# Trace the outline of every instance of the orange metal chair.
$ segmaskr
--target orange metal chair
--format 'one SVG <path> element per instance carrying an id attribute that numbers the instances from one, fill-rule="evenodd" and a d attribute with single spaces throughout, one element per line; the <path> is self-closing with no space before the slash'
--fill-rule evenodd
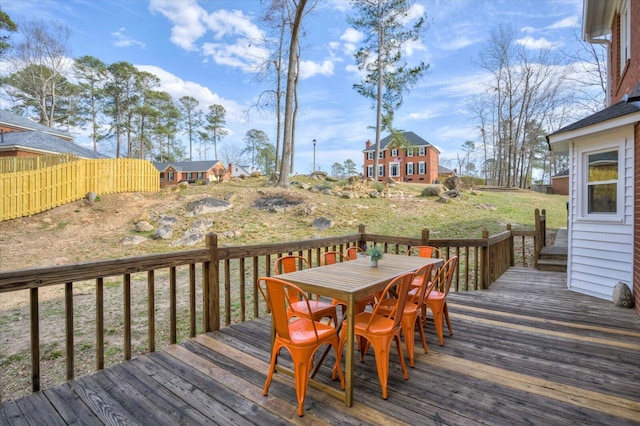
<path id="1" fill-rule="evenodd" d="M 345 256 L 346 256 L 348 260 L 353 260 L 357 259 L 358 254 L 360 254 L 364 255 L 365 252 L 361 247 L 357 246 L 353 246 L 346 249 Z"/>
<path id="2" fill-rule="evenodd" d="M 363 312 L 356 315 L 354 321 L 355 338 L 364 338 L 367 344 L 360 345 L 360 361 L 364 361 L 364 355 L 370 345 L 374 348 L 377 369 L 382 391 L 383 400 L 388 398 L 387 388 L 389 367 L 389 356 L 391 343 L 395 339 L 400 362 L 404 378 L 408 380 L 408 373 L 402 353 L 400 338 L 402 317 L 410 286 L 415 274 L 409 273 L 398 276 L 387 285 L 382 294 L 383 300 L 394 289 L 397 296 L 395 305 L 388 315 L 382 315 L 379 311 L 380 304 L 375 306 L 373 312 Z M 342 352 L 347 336 L 346 330 L 349 328 L 343 323 L 340 339 L 340 352 Z"/>
<path id="3" fill-rule="evenodd" d="M 337 309 L 335 305 L 331 303 L 322 301 L 317 298 L 308 302 L 311 308 L 311 316 L 306 316 L 309 315 L 305 307 L 305 303 L 301 300 L 297 298 L 297 293 L 294 292 L 290 295 L 289 316 L 303 316 L 318 321 L 325 317 L 331 318 L 336 326 L 338 322 L 338 318 Z M 311 266 L 309 261 L 302 256 L 294 255 L 287 255 L 279 258 L 274 261 L 274 273 L 279 274 L 293 272 L 302 269 L 309 269 Z"/>
<path id="4" fill-rule="evenodd" d="M 429 286 L 429 278 L 434 264 L 429 264 L 422 267 L 416 271 L 412 286 L 417 280 L 419 287 L 412 287 L 409 291 L 401 322 L 403 333 L 411 367 L 415 367 L 414 351 L 415 329 L 417 323 L 425 354 L 429 352 L 422 325 L 422 309 L 425 299 L 433 289 L 433 286 Z M 395 297 L 390 297 L 380 301 L 378 311 L 384 315 L 389 315 L 397 302 Z"/>
<path id="5" fill-rule="evenodd" d="M 442 258 L 442 254 L 440 249 L 436 247 L 432 246 L 412 246 L 407 250 L 407 255 L 412 256 L 417 256 L 429 258 Z"/>
<path id="6" fill-rule="evenodd" d="M 336 359 L 333 372 L 338 372 L 341 388 L 345 388 L 344 377 L 340 365 L 341 355 L 339 338 L 335 327 L 309 319 L 313 316 L 309 300 L 301 289 L 293 284 L 273 277 L 259 278 L 259 283 L 265 283 L 267 297 L 272 316 L 272 322 L 275 334 L 272 351 L 269 372 L 264 386 L 263 395 L 267 396 L 279 353 L 283 347 L 287 349 L 291 355 L 293 365 L 299 416 L 304 416 L 304 403 L 313 357 L 318 348 L 325 344 L 332 346 L 336 352 Z M 299 301 L 306 305 L 306 315 L 292 321 L 288 314 L 291 304 Z M 289 297 L 293 294 L 298 294 L 295 301 Z"/>
<path id="7" fill-rule="evenodd" d="M 449 332 L 449 336 L 453 336 L 453 331 L 450 322 L 446 300 L 446 297 L 450 289 L 451 284 L 454 272 L 458 265 L 458 256 L 451 256 L 440 269 L 433 281 L 433 289 L 429 295 L 425 298 L 425 305 L 432 311 L 436 332 L 438 336 L 440 345 L 444 346 L 443 329 L 443 319 L 446 321 Z M 426 308 L 423 315 L 426 321 Z"/>
<path id="8" fill-rule="evenodd" d="M 346 256 L 342 253 L 337 251 L 326 251 L 328 252 L 323 253 L 321 257 L 321 264 L 323 265 L 327 265 L 334 264 L 340 262 L 342 262 L 347 260 Z"/>

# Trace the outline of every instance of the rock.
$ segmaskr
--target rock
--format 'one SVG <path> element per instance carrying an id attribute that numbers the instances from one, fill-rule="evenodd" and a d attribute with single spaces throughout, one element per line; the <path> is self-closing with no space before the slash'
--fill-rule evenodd
<path id="1" fill-rule="evenodd" d="M 128 236 L 124 238 L 120 241 L 121 246 L 122 245 L 138 245 L 146 241 L 147 240 L 145 237 L 141 236 Z"/>
<path id="2" fill-rule="evenodd" d="M 464 186 L 462 182 L 458 176 L 451 176 L 445 180 L 443 184 L 447 189 L 452 190 L 459 190 L 464 188 Z"/>
<path id="3" fill-rule="evenodd" d="M 627 284 L 620 282 L 615 285 L 613 292 L 613 302 L 615 306 L 625 308 L 632 308 L 634 305 L 634 299 L 631 291 Z"/>
<path id="4" fill-rule="evenodd" d="M 426 196 L 424 197 L 433 196 L 441 196 L 444 191 L 444 189 L 442 185 L 427 185 L 423 191 L 422 190 L 421 196 Z"/>
<path id="5" fill-rule="evenodd" d="M 480 191 L 475 190 L 471 190 L 470 193 L 472 195 L 481 195 Z"/>
<path id="6" fill-rule="evenodd" d="M 155 229 L 153 225 L 146 221 L 141 221 L 135 224 L 135 231 L 138 232 L 145 232 L 152 231 Z"/>
<path id="7" fill-rule="evenodd" d="M 95 201 L 97 197 L 97 194 L 94 192 L 89 192 L 85 195 L 85 199 L 92 205 Z"/>
<path id="8" fill-rule="evenodd" d="M 298 183 L 298 187 L 305 190 L 308 190 L 312 187 L 308 184 L 303 182 L 299 182 L 301 183 Z"/>
<path id="9" fill-rule="evenodd" d="M 176 218 L 171 216 L 161 215 L 158 219 L 158 223 L 163 226 L 172 226 L 178 223 L 180 221 Z"/>
<path id="10" fill-rule="evenodd" d="M 344 191 L 342 194 L 342 198 L 349 199 L 353 199 L 357 198 L 357 193 L 356 193 L 352 191 Z"/>
<path id="11" fill-rule="evenodd" d="M 178 240 L 171 243 L 170 246 L 174 247 L 177 246 L 192 246 L 201 242 L 205 240 L 205 235 L 200 233 L 193 233 L 186 231 L 184 237 Z"/>
<path id="12" fill-rule="evenodd" d="M 332 228 L 335 224 L 336 223 L 332 220 L 323 217 L 319 217 L 314 220 L 314 221 L 312 226 L 317 229 L 323 230 Z"/>
<path id="13" fill-rule="evenodd" d="M 195 221 L 192 225 L 192 229 L 196 229 L 200 231 L 205 231 L 213 226 L 213 221 L 209 219 L 202 219 Z"/>
<path id="14" fill-rule="evenodd" d="M 308 216 L 312 215 L 315 213 L 316 207 L 314 204 L 306 204 L 302 209 L 302 214 Z"/>
<path id="15" fill-rule="evenodd" d="M 449 190 L 444 193 L 444 195 L 450 198 L 461 198 L 462 196 L 462 195 L 461 191 L 457 190 Z"/>
<path id="16" fill-rule="evenodd" d="M 436 201 L 440 203 L 448 203 L 450 200 L 450 198 L 445 195 L 441 195 Z"/>
<path id="17" fill-rule="evenodd" d="M 152 235 L 153 240 L 154 239 L 159 239 L 168 240 L 172 239 L 173 235 L 173 231 L 170 227 L 166 226 L 164 226 L 160 228 Z"/>
<path id="18" fill-rule="evenodd" d="M 494 211 L 498 209 L 497 208 L 495 205 L 487 204 L 476 204 L 475 207 L 479 209 L 482 209 Z"/>
<path id="19" fill-rule="evenodd" d="M 200 215 L 219 212 L 224 211 L 232 207 L 232 204 L 226 201 L 209 197 L 193 202 L 188 203 L 186 207 L 187 210 L 192 212 L 196 215 Z"/>

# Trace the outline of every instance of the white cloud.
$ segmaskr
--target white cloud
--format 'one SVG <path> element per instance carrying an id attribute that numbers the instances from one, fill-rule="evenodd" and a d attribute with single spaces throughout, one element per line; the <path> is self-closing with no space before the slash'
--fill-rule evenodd
<path id="1" fill-rule="evenodd" d="M 143 42 L 136 40 L 129 36 L 125 34 L 126 28 L 122 27 L 116 31 L 111 33 L 112 39 L 113 37 L 113 42 L 114 46 L 119 47 L 126 47 L 137 46 L 144 49 L 147 45 Z"/>
<path id="2" fill-rule="evenodd" d="M 360 41 L 364 39 L 364 34 L 361 32 L 355 29 L 351 28 L 347 28 L 344 33 L 340 36 L 340 40 L 342 40 L 348 43 L 356 44 L 360 42 Z"/>
<path id="3" fill-rule="evenodd" d="M 334 65 L 333 61 L 326 60 L 321 63 L 317 63 L 312 61 L 300 61 L 300 79 L 303 80 L 311 77 L 318 74 L 328 77 L 334 74 Z"/>
<path id="4" fill-rule="evenodd" d="M 173 25 L 171 32 L 171 41 L 175 44 L 184 49 L 190 51 L 197 50 L 193 43 L 205 34 L 206 29 L 202 22 L 208 13 L 193 0 L 175 1 L 151 0 L 149 6 L 150 12 L 158 12 L 165 16 Z"/>
<path id="5" fill-rule="evenodd" d="M 571 16 L 573 17 L 566 18 L 556 22 L 545 28 L 551 30 L 569 28 L 579 27 L 580 25 L 579 20 L 577 16 Z"/>
<path id="6" fill-rule="evenodd" d="M 529 36 L 516 40 L 516 44 L 521 45 L 529 49 L 552 49 L 558 47 L 558 43 L 554 43 L 543 37 L 538 39 L 535 39 Z"/>

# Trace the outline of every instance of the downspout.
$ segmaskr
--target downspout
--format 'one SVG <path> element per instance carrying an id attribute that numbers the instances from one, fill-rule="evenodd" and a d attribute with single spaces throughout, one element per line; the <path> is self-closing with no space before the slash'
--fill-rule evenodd
<path id="1" fill-rule="evenodd" d="M 597 38 L 593 38 L 591 35 L 583 34 L 584 40 L 591 44 L 599 44 L 605 46 L 606 52 L 606 64 L 607 70 L 605 94 L 606 98 L 606 107 L 611 106 L 612 102 L 611 103 L 612 97 L 611 98 L 612 89 L 611 91 L 612 78 L 608 77 L 612 74 L 611 63 L 611 41 L 607 39 Z"/>

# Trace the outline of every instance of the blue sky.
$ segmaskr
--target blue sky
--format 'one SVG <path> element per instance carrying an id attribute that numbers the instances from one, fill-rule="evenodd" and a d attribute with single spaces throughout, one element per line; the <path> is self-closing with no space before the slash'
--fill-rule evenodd
<path id="1" fill-rule="evenodd" d="M 260 93 L 269 88 L 267 83 L 258 82 L 251 68 L 265 52 L 258 41 L 264 34 L 261 5 L 257 0 L 220 1 L 206 0 L 0 0 L 0 7 L 19 25 L 21 20 L 33 17 L 64 22 L 72 29 L 71 45 L 73 58 L 91 54 L 107 64 L 125 60 L 162 78 L 161 90 L 168 91 L 176 99 L 186 95 L 196 97 L 204 109 L 213 104 L 222 104 L 227 111 L 226 122 L 229 133 L 221 143 L 244 146 L 243 138 L 249 129 L 263 129 L 275 145 L 275 117 L 249 110 Z M 502 24 L 511 25 L 518 34 L 518 42 L 530 49 L 545 47 L 570 51 L 575 49 L 582 14 L 582 0 L 417 0 L 414 5 L 425 12 L 429 26 L 420 43 L 407 53 L 411 61 L 422 60 L 430 65 L 429 73 L 405 97 L 404 104 L 395 116 L 395 127 L 416 133 L 441 150 L 441 162 L 454 159 L 466 140 L 480 141 L 481 136 L 467 103 L 481 89 L 486 73 L 479 65 L 479 53 L 492 31 Z M 360 96 L 352 87 L 361 80 L 354 66 L 353 52 L 360 35 L 348 26 L 345 18 L 352 13 L 347 0 L 321 0 L 313 13 L 305 18 L 302 58 L 302 78 L 299 89 L 300 109 L 296 134 L 295 173 L 310 173 L 313 162 L 313 139 L 317 140 L 316 159 L 317 169 L 329 171 L 333 163 L 351 159 L 360 167 L 363 162 L 362 151 L 368 138 L 374 140 L 375 111 L 371 109 L 371 101 Z M 76 135 L 76 143 L 90 146 L 88 139 L 81 132 Z"/>

